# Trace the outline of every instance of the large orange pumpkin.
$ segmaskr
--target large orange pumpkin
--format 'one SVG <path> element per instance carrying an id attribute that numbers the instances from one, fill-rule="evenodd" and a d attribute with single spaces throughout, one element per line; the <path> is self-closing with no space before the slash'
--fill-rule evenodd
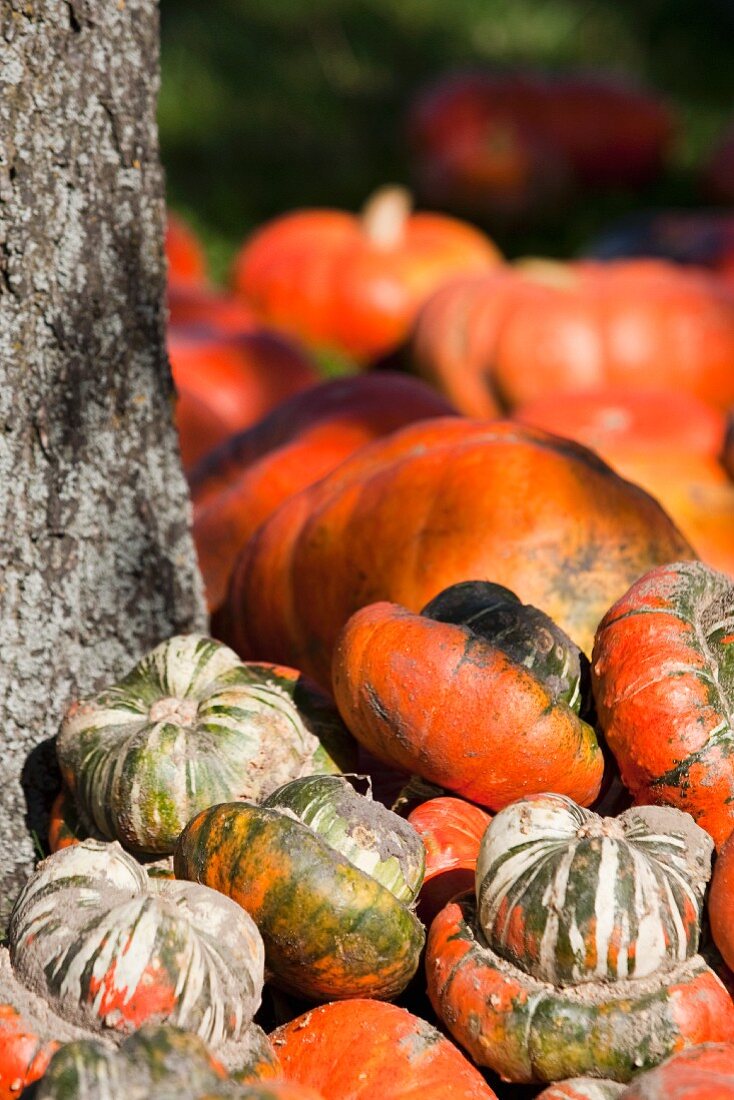
<path id="1" fill-rule="evenodd" d="M 663 1097 L 667 1100 L 732 1100 L 734 1096 L 734 1042 L 728 1041 L 720 1043 L 705 1043 L 675 1054 L 656 1068 L 640 1075 L 621 1095 L 619 1100 L 658 1100 Z"/>
<path id="2" fill-rule="evenodd" d="M 495 1100 L 495 1095 L 480 1074 L 453 1044 L 428 1023 L 397 1006 L 373 1000 L 359 998 L 320 1006 L 274 1031 L 271 1039 L 281 1061 L 286 1079 L 318 1089 L 329 1100 L 370 1100 L 379 1094 L 382 1100 L 408 1100 L 420 1096 L 422 1100 Z"/>
<path id="3" fill-rule="evenodd" d="M 424 213 L 411 215 L 405 191 L 388 187 L 372 198 L 360 218 L 337 210 L 307 210 L 287 214 L 262 227 L 243 247 L 236 260 L 233 284 L 263 320 L 285 329 L 314 345 L 337 350 L 359 361 L 368 361 L 391 351 L 403 340 L 419 306 L 444 281 L 463 272 L 488 268 L 501 260 L 496 247 L 477 229 L 443 215 Z"/>
<path id="4" fill-rule="evenodd" d="M 388 371 L 333 380 L 311 388 L 283 402 L 258 424 L 225 442 L 194 470 L 190 478 L 195 509 L 194 535 L 210 607 L 215 610 L 224 600 L 229 576 L 241 548 L 263 521 L 286 499 L 328 473 L 361 446 L 408 423 L 451 413 L 451 407 L 439 394 L 418 380 Z"/>
<path id="5" fill-rule="evenodd" d="M 171 328 L 168 333 L 168 351 L 178 395 L 176 415 L 184 467 L 189 469 L 210 449 L 231 435 L 253 424 L 281 400 L 316 383 L 320 379 L 316 368 L 303 352 L 279 334 L 263 329 L 235 334 L 213 331 L 179 328 Z"/>
<path id="6" fill-rule="evenodd" d="M 640 489 L 624 481 L 592 453 L 575 444 L 514 424 L 439 419 L 408 427 L 362 449 L 319 482 L 286 501 L 258 530 L 241 554 L 232 577 L 228 601 L 229 642 L 239 651 L 300 667 L 328 686 L 332 650 L 340 629 L 352 613 L 366 604 L 385 598 L 417 611 L 448 585 L 480 576 L 510 587 L 525 602 L 541 608 L 583 648 L 589 648 L 595 627 L 607 606 L 650 564 L 693 556 L 689 546 L 657 503 Z"/>
<path id="7" fill-rule="evenodd" d="M 734 573 L 734 492 L 720 459 L 726 430 L 723 412 L 686 392 L 667 390 L 636 390 L 605 387 L 560 395 L 551 393 L 515 410 L 514 419 L 575 440 L 593 448 L 623 476 L 643 487 L 660 501 L 701 556 L 710 566 Z"/>
<path id="8" fill-rule="evenodd" d="M 656 260 L 636 260 L 611 263 L 534 261 L 485 276 L 483 289 L 479 279 L 453 284 L 425 304 L 416 324 L 414 361 L 417 371 L 439 385 L 466 415 L 486 415 L 485 390 L 512 408 L 556 392 L 607 386 L 681 389 L 724 409 L 734 401 L 734 293 L 712 273 Z"/>
<path id="9" fill-rule="evenodd" d="M 442 77 L 419 95 L 410 113 L 408 127 L 423 193 L 429 201 L 488 216 L 514 220 L 543 212 L 550 204 L 569 197 L 577 185 L 592 187 L 639 186 L 659 173 L 672 134 L 673 122 L 669 109 L 657 97 L 605 76 L 511 72 L 457 73 Z"/>

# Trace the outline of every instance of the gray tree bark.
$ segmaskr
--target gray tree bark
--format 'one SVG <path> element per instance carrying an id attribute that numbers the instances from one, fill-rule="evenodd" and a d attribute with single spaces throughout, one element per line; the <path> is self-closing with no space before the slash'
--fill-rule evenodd
<path id="1" fill-rule="evenodd" d="M 191 539 L 189 507 L 171 416 L 173 392 L 164 346 L 163 184 L 155 117 L 158 86 L 158 14 L 156 0 L 0 0 L 0 836 L 0 928 L 32 864 L 46 827 L 47 807 L 57 782 L 51 738 L 69 701 L 124 673 L 145 650 L 175 632 L 206 627 L 202 592 Z"/>

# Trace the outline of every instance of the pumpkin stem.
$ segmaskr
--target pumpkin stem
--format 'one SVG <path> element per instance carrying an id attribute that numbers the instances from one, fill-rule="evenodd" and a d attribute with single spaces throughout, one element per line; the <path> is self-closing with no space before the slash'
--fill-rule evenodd
<path id="1" fill-rule="evenodd" d="M 385 185 L 372 194 L 363 208 L 361 218 L 363 231 L 372 244 L 380 248 L 390 249 L 397 246 L 403 239 L 405 224 L 412 210 L 412 196 L 406 188 L 398 185 Z"/>

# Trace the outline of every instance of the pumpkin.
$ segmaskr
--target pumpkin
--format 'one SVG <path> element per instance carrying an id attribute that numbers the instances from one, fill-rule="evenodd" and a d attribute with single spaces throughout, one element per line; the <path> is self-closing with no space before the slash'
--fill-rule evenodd
<path id="1" fill-rule="evenodd" d="M 309 999 L 346 998 L 364 995 L 389 999 L 402 991 L 415 972 L 424 938 L 423 928 L 408 906 L 399 901 L 389 890 L 331 846 L 327 840 L 284 811 L 231 802 L 206 809 L 191 820 L 181 834 L 174 857 L 175 876 L 202 883 L 224 893 L 250 913 L 265 939 L 267 968 L 277 986 Z"/>
<path id="2" fill-rule="evenodd" d="M 640 1075 L 622 1094 L 623 1100 L 658 1100 L 659 1096 L 670 1100 L 730 1100 L 734 1095 L 734 1042 L 706 1043 L 673 1055 L 658 1067 Z"/>
<path id="3" fill-rule="evenodd" d="M 190 480 L 195 508 L 194 537 L 211 609 L 220 607 L 225 598 L 228 579 L 239 552 L 256 529 L 284 500 L 326 475 L 361 446 L 408 423 L 452 413 L 451 407 L 442 397 L 419 380 L 388 371 L 331 380 L 286 399 L 257 424 L 220 446 L 191 472 Z"/>
<path id="4" fill-rule="evenodd" d="M 557 395 L 548 395 L 515 410 L 514 419 L 574 440 L 594 449 L 624 477 L 642 486 L 659 500 L 704 560 L 715 568 L 734 571 L 734 492 L 720 459 L 725 432 L 725 421 L 721 411 L 685 392 L 602 389 Z"/>
<path id="5" fill-rule="evenodd" d="M 712 273 L 656 260 L 560 263 L 540 260 L 489 274 L 473 280 L 447 286 L 424 306 L 415 325 L 413 361 L 418 372 L 436 383 L 467 416 L 486 415 L 484 390 L 511 409 L 556 392 L 604 386 L 682 390 L 721 408 L 734 402 L 734 376 L 729 368 L 734 354 L 734 292 Z"/>
<path id="6" fill-rule="evenodd" d="M 711 840 L 684 812 L 658 807 L 632 808 L 616 819 L 603 819 L 554 793 L 520 800 L 497 814 L 484 835 L 477 863 L 476 902 L 450 902 L 431 925 L 426 960 L 429 994 L 435 1010 L 474 1060 L 514 1082 L 553 1081 L 566 1077 L 593 1075 L 623 1082 L 684 1046 L 728 1036 L 734 1026 L 734 1003 L 697 951 L 703 896 L 710 872 Z"/>
<path id="7" fill-rule="evenodd" d="M 589 259 L 612 260 L 635 257 L 652 257 L 709 268 L 730 282 L 734 281 L 734 218 L 724 210 L 704 209 L 665 209 L 639 212 L 627 215 L 604 230 L 584 250 Z"/>
<path id="8" fill-rule="evenodd" d="M 147 1026 L 130 1037 L 117 1050 L 110 1050 L 96 1040 L 85 1040 L 69 1043 L 55 1054 L 44 1077 L 33 1092 L 34 1100 L 64 1100 L 72 1096 L 77 1100 L 110 1100 L 123 1096 L 128 1100 L 148 1100 L 153 1097 L 205 1100 L 216 1097 L 228 1097 L 239 1100 L 320 1100 L 314 1091 L 277 1083 L 242 1085 L 229 1078 L 223 1066 L 211 1054 L 200 1038 L 171 1027 Z"/>
<path id="9" fill-rule="evenodd" d="M 253 311 L 236 296 L 219 292 L 205 286 L 190 286 L 185 284 L 175 283 L 167 288 L 167 299 L 169 332 L 173 329 L 173 336 L 178 331 L 185 335 L 186 331 L 203 329 L 212 332 L 236 334 L 253 331 L 260 327 Z"/>
<path id="10" fill-rule="evenodd" d="M 625 1086 L 621 1083 L 590 1077 L 579 1077 L 561 1081 L 551 1085 L 538 1094 L 537 1100 L 615 1100 L 625 1092 Z"/>
<path id="11" fill-rule="evenodd" d="M 479 1073 L 450 1042 L 432 1026 L 403 1008 L 377 1001 L 359 999 L 322 1005 L 276 1030 L 271 1037 L 282 1063 L 287 1079 L 318 1089 L 324 1096 L 344 1100 L 371 1100 L 378 1092 L 383 1100 L 410 1100 L 419 1096 L 424 1100 L 493 1100 L 495 1094 Z"/>
<path id="12" fill-rule="evenodd" d="M 384 188 L 371 198 L 360 218 L 337 210 L 309 210 L 286 214 L 263 226 L 240 250 L 234 268 L 234 286 L 262 320 L 293 333 L 310 344 L 337 351 L 364 363 L 394 350 L 404 338 L 419 306 L 439 284 L 463 272 L 496 266 L 501 258 L 493 243 L 475 228 L 443 215 L 422 213 L 411 215 L 409 196 L 400 188 Z"/>
<path id="13" fill-rule="evenodd" d="M 173 212 L 167 212 L 164 246 L 168 269 L 168 284 L 184 287 L 205 285 L 207 280 L 207 270 L 206 259 L 203 248 L 194 232 L 182 218 Z"/>
<path id="14" fill-rule="evenodd" d="M 452 73 L 442 77 L 419 94 L 409 112 L 408 129 L 422 194 L 431 202 L 498 220 L 518 222 L 542 214 L 570 198 L 577 187 L 636 187 L 658 175 L 673 131 L 671 111 L 658 98 L 605 75 L 548 74 L 530 71 Z"/>
<path id="15" fill-rule="evenodd" d="M 69 707 L 57 739 L 57 754 L 66 785 L 72 792 L 83 822 L 137 853 L 170 853 L 185 823 L 198 810 L 227 798 L 260 798 L 286 780 L 315 770 L 340 770 L 322 740 L 346 763 L 351 762 L 349 738 L 327 700 L 301 682 L 297 671 L 259 664 L 243 664 L 231 649 L 202 635 L 178 635 L 152 650 L 121 682 Z"/>
<path id="16" fill-rule="evenodd" d="M 286 501 L 258 530 L 240 555 L 231 580 L 227 603 L 228 641 L 241 653 L 297 665 L 327 687 L 331 680 L 331 653 L 340 631 L 353 611 L 371 602 L 388 599 L 416 612 L 449 584 L 486 576 L 518 593 L 519 598 L 542 608 L 582 649 L 591 647 L 593 632 L 603 612 L 642 571 L 657 563 L 694 554 L 659 506 L 647 494 L 619 478 L 593 454 L 579 446 L 518 425 L 440 419 L 409 426 L 362 449 L 319 482 Z"/>
<path id="17" fill-rule="evenodd" d="M 361 869 L 384 886 L 399 900 L 409 904 L 414 901 L 422 885 L 425 869 L 425 853 L 423 843 L 414 828 L 399 816 L 369 797 L 360 795 L 344 777 L 327 775 L 306 777 L 283 785 L 262 801 L 263 806 L 293 815 L 325 840 L 331 847 L 345 856 L 350 863 Z"/>
<path id="18" fill-rule="evenodd" d="M 734 590 L 731 579 L 700 563 L 678 562 L 648 571 L 611 607 L 598 627 L 592 662 L 592 676 L 599 721 L 608 744 L 617 759 L 623 779 L 636 801 L 670 805 L 688 811 L 720 847 L 734 827 L 734 763 L 730 751 L 734 677 L 733 653 Z"/>
<path id="19" fill-rule="evenodd" d="M 419 895 L 418 914 L 428 927 L 436 914 L 451 898 L 472 888 L 480 842 L 492 817 L 477 806 L 462 799 L 446 796 L 440 796 L 427 800 L 410 811 L 407 819 L 421 836 L 426 849 L 424 882 Z"/>
<path id="20" fill-rule="evenodd" d="M 149 877 L 141 866 L 116 843 L 108 845 L 90 839 L 52 855 L 41 863 L 16 900 L 9 924 L 9 944 L 13 970 L 21 983 L 37 992 L 62 1019 L 93 1031 L 126 1034 L 149 1022 L 167 1022 L 197 1033 L 230 1065 L 240 1066 L 252 1059 L 253 1038 L 247 1031 L 260 1001 L 263 979 L 264 952 L 262 940 L 251 918 L 228 899 L 194 884 Z"/>
<path id="21" fill-rule="evenodd" d="M 231 435 L 255 423 L 280 401 L 315 384 L 320 379 L 317 370 L 304 353 L 280 335 L 262 328 L 249 332 L 231 333 L 195 328 L 169 328 L 167 342 L 174 382 L 178 393 L 176 417 L 184 466 L 189 469 L 208 451 Z"/>
<path id="22" fill-rule="evenodd" d="M 719 852 L 715 866 L 708 901 L 708 905 L 711 933 L 717 948 L 730 970 L 734 969 L 734 921 L 732 920 L 734 907 L 734 844 L 731 835 Z"/>
<path id="23" fill-rule="evenodd" d="M 492 809 L 498 809 L 524 794 L 556 789 L 588 804 L 599 794 L 604 762 L 594 733 L 564 698 L 579 694 L 578 652 L 567 637 L 557 647 L 547 626 L 525 621 L 509 640 L 497 629 L 458 625 L 433 619 L 430 605 L 418 616 L 395 604 L 379 603 L 363 608 L 351 617 L 338 640 L 334 658 L 333 677 L 336 702 L 353 735 L 377 757 Z M 547 662 L 542 671 L 525 665 L 519 652 L 525 648 L 522 641 L 513 654 L 511 645 L 525 625 L 536 632 L 528 647 L 541 666 L 540 648 Z M 576 674 L 568 675 L 566 649 L 575 650 Z"/>

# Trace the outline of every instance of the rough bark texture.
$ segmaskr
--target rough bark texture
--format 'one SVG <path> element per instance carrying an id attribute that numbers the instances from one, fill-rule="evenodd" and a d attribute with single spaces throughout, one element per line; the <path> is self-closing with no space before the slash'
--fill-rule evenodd
<path id="1" fill-rule="evenodd" d="M 145 650 L 175 631 L 205 627 L 201 588 L 189 531 L 188 503 L 171 418 L 173 390 L 164 349 L 163 187 L 155 119 L 158 84 L 158 12 L 155 0 L 0 0 L 0 723 L 0 883 L 0 919 L 4 917 L 32 865 L 53 781 L 54 755 L 50 740 L 70 699 L 125 671 Z"/>

